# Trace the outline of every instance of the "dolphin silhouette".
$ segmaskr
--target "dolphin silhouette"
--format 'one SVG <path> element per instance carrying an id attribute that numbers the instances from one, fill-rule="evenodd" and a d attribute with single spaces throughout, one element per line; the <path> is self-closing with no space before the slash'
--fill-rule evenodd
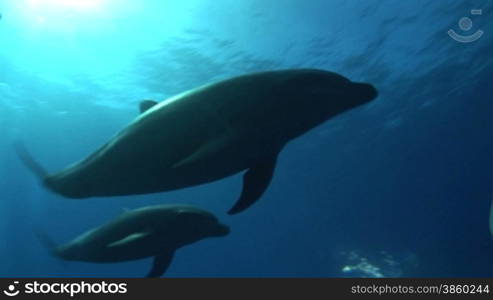
<path id="1" fill-rule="evenodd" d="M 336 73 L 313 69 L 294 69 L 250 74 L 208 85 L 180 94 L 160 103 L 150 100 L 141 103 L 142 114 L 95 152 L 83 160 L 55 173 L 49 174 L 35 162 L 22 145 L 17 145 L 17 152 L 26 165 L 39 176 L 50 190 L 69 198 L 81 198 L 141 194 L 168 191 L 212 182 L 245 170 L 241 196 L 229 213 L 233 214 L 243 211 L 259 199 L 269 185 L 274 172 L 278 154 L 288 142 L 337 115 L 369 102 L 377 97 L 377 90 L 371 84 L 354 82 Z"/>

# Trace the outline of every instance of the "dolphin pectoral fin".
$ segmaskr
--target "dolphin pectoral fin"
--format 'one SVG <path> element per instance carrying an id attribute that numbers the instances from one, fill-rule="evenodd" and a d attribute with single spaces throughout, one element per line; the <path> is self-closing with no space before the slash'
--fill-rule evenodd
<path id="1" fill-rule="evenodd" d="M 173 164 L 171 168 L 177 168 L 185 166 L 192 163 L 196 161 L 202 156 L 201 153 L 207 151 L 203 148 L 200 148 L 199 150 L 195 152 L 191 155 L 180 161 L 174 164 Z"/>
<path id="2" fill-rule="evenodd" d="M 154 259 L 152 267 L 150 271 L 147 275 L 146 277 L 148 278 L 161 277 L 166 271 L 170 265 L 173 257 L 174 255 L 174 250 L 172 251 L 166 252 L 162 254 L 155 256 Z"/>
<path id="3" fill-rule="evenodd" d="M 231 137 L 225 136 L 220 138 L 210 141 L 201 145 L 190 155 L 172 165 L 172 168 L 187 167 L 185 166 L 190 165 L 215 154 L 216 153 L 231 141 Z"/>
<path id="4" fill-rule="evenodd" d="M 150 235 L 150 233 L 148 232 L 141 232 L 137 233 L 134 233 L 127 236 L 122 239 L 116 241 L 106 246 L 109 247 L 115 247 L 122 246 L 122 245 L 134 242 L 141 240 L 146 237 Z"/>
<path id="5" fill-rule="evenodd" d="M 231 215 L 241 212 L 255 203 L 262 195 L 270 184 L 276 164 L 277 158 L 277 153 L 275 156 L 262 160 L 256 165 L 250 168 L 243 176 L 243 187 L 241 195 L 239 199 L 233 207 L 227 213 Z"/>
<path id="6" fill-rule="evenodd" d="M 140 113 L 144 113 L 145 112 L 154 106 L 158 104 L 158 102 L 151 100 L 142 100 L 139 105 Z"/>

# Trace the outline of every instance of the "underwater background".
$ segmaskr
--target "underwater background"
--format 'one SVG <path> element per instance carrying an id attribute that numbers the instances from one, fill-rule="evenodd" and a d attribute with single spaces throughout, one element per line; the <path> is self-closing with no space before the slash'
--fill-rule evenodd
<path id="1" fill-rule="evenodd" d="M 312 277 L 493 276 L 493 240 L 488 229 L 489 209 L 493 194 L 493 1 L 289 0 L 65 0 L 0 0 L 0 42 L 0 277 L 62 276 L 67 277 L 141 277 L 149 270 L 151 259 L 115 264 L 63 262 L 49 254 L 34 234 L 33 227 L 47 232 L 60 244 L 119 215 L 124 209 L 162 203 L 190 203 L 211 211 L 232 228 L 228 237 L 204 240 L 179 250 L 166 275 L 170 277 Z M 22 140 L 42 165 L 54 172 L 88 155 L 137 116 L 141 99 L 161 100 L 189 89 L 244 73 L 289 68 L 317 68 L 337 72 L 353 80 L 372 83 L 379 91 L 379 97 L 371 103 L 334 118 L 287 145 L 281 153 L 272 183 L 262 198 L 248 210 L 232 217 L 225 214 L 241 193 L 241 174 L 205 185 L 159 194 L 79 200 L 65 199 L 46 190 L 14 154 L 12 142 Z M 483 35 L 474 42 L 457 42 L 446 33 L 451 29 L 467 37 L 482 29 Z"/>

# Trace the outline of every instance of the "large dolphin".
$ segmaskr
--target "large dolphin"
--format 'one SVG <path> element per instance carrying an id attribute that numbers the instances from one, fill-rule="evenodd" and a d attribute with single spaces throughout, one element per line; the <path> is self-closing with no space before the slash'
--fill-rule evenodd
<path id="1" fill-rule="evenodd" d="M 154 256 L 153 266 L 147 277 L 159 277 L 164 273 L 170 264 L 174 254 L 177 249 L 205 238 L 225 236 L 229 233 L 229 227 L 219 223 L 216 217 L 209 212 L 187 205 L 155 205 L 125 212 L 114 220 L 86 232 L 64 245 L 56 247 L 46 235 L 38 232 L 43 242 L 52 249 L 53 254 L 62 259 L 72 261 L 79 261 L 99 263 L 110 263 L 141 259 Z"/>
<path id="2" fill-rule="evenodd" d="M 229 213 L 237 213 L 249 207 L 262 195 L 270 183 L 275 167 L 278 154 L 289 141 L 301 135 L 332 117 L 373 100 L 377 95 L 376 89 L 370 84 L 353 82 L 336 73 L 313 69 L 295 69 L 249 74 L 205 86 L 180 94 L 160 103 L 148 100 L 141 103 L 142 114 L 95 152 L 81 161 L 53 174 L 49 174 L 34 161 L 22 147 L 18 147 L 18 152 L 26 164 L 41 177 L 45 185 L 54 192 L 70 198 L 80 198 L 140 194 L 174 190 L 215 181 L 245 170 L 241 196 Z"/>

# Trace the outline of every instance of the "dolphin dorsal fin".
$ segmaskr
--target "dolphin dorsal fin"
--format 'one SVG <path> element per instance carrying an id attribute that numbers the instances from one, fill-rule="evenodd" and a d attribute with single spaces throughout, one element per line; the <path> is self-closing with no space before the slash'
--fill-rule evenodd
<path id="1" fill-rule="evenodd" d="M 144 100 L 142 101 L 141 101 L 139 106 L 140 110 L 140 113 L 144 113 L 145 112 L 157 104 L 158 104 L 158 102 L 151 100 Z"/>

